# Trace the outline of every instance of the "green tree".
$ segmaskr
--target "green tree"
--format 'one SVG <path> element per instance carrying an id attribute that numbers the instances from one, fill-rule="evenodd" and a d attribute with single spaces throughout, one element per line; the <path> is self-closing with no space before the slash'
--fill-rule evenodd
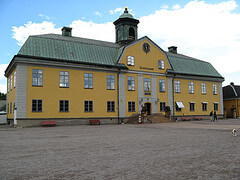
<path id="1" fill-rule="evenodd" d="M 6 100 L 6 94 L 0 92 L 0 100 Z"/>

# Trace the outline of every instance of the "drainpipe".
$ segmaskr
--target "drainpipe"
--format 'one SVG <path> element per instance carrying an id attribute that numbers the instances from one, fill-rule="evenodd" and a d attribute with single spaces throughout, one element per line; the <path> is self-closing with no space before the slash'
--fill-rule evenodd
<path id="1" fill-rule="evenodd" d="M 172 92 L 173 96 L 173 111 L 172 109 L 173 113 L 173 120 L 175 120 L 175 113 L 174 106 L 175 108 L 174 97 L 174 84 L 175 86 L 174 82 L 175 72 L 172 79 L 172 90 L 173 94 Z"/>
<path id="2" fill-rule="evenodd" d="M 117 80 L 118 84 L 117 82 L 117 88 L 118 102 L 118 124 L 120 124 L 120 116 L 119 118 L 120 114 L 119 109 L 120 105 L 119 96 L 120 96 L 119 91 L 119 80 L 120 68 L 117 75 L 118 82 Z"/>

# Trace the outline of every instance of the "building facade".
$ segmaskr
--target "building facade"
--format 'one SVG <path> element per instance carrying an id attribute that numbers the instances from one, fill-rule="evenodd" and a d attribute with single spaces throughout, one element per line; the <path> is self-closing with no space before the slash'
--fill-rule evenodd
<path id="1" fill-rule="evenodd" d="M 233 81 L 230 85 L 223 87 L 223 95 L 224 109 L 224 113 L 226 117 L 231 118 L 237 118 L 239 117 L 240 109 L 240 86 L 238 85 L 234 85 Z"/>
<path id="2" fill-rule="evenodd" d="M 7 104 L 7 119 L 13 123 L 14 118 L 16 126 L 35 126 L 40 125 L 42 120 L 48 120 L 52 119 L 57 120 L 57 124 L 87 124 L 89 119 L 101 119 L 102 123 L 119 123 L 121 119 L 127 119 L 133 115 L 139 113 L 144 105 L 147 109 L 148 114 L 164 113 L 165 106 L 169 106 L 171 110 L 171 116 L 174 118 L 185 116 L 208 116 L 210 111 L 216 110 L 218 114 L 223 114 L 223 106 L 222 83 L 224 79 L 215 69 L 210 63 L 193 58 L 177 53 L 177 47 L 171 46 L 167 52 L 162 49 L 147 36 L 138 39 L 137 28 L 139 21 L 136 19 L 125 9 L 124 13 L 114 22 L 116 33 L 116 43 L 107 42 L 71 36 L 72 29 L 66 26 L 62 30 L 62 35 L 52 34 L 30 36 L 19 51 L 17 55 L 15 55 L 5 71 L 8 83 Z"/>

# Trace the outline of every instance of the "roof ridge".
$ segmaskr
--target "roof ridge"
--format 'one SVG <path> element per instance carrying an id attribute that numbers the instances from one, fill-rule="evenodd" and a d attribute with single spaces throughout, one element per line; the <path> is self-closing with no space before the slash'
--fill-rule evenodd
<path id="1" fill-rule="evenodd" d="M 33 35 L 32 35 L 28 37 L 33 37 L 40 38 L 56 40 L 60 41 L 75 42 L 79 42 L 80 41 L 76 41 L 77 40 L 86 40 L 94 42 L 103 43 L 104 43 L 104 46 L 110 47 L 112 48 L 116 48 L 118 49 L 122 47 L 122 46 L 113 42 L 105 41 L 101 40 L 97 40 L 88 38 L 79 37 L 73 36 L 69 37 L 63 36 L 60 34 L 49 33 L 49 34 Z M 52 35 L 57 36 L 63 38 L 67 38 L 69 39 L 57 39 L 52 37 L 48 37 L 45 35 Z M 83 44 L 89 44 L 93 45 L 100 46 L 100 45 L 95 44 L 88 42 L 90 43 L 86 42 L 81 42 Z M 110 44 L 116 46 L 114 47 L 106 44 Z M 73 38 L 72 41 L 70 38 Z M 103 44 L 101 44 L 102 47 L 103 45 Z M 74 41 L 74 38 L 76 40 Z"/>
<path id="2" fill-rule="evenodd" d="M 169 55 L 173 57 L 176 57 L 177 56 L 181 58 L 194 60 L 195 61 L 200 61 L 205 63 L 212 64 L 206 61 L 202 60 L 192 57 L 182 54 L 178 53 L 176 54 L 166 51 L 165 51 L 167 55 Z"/>

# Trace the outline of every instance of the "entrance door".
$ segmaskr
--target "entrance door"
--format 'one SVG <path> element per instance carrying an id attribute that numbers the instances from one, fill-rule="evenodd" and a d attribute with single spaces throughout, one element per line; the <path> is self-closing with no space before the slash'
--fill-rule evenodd
<path id="1" fill-rule="evenodd" d="M 151 103 L 145 103 L 145 106 L 147 111 L 147 115 L 150 115 L 151 113 Z"/>

